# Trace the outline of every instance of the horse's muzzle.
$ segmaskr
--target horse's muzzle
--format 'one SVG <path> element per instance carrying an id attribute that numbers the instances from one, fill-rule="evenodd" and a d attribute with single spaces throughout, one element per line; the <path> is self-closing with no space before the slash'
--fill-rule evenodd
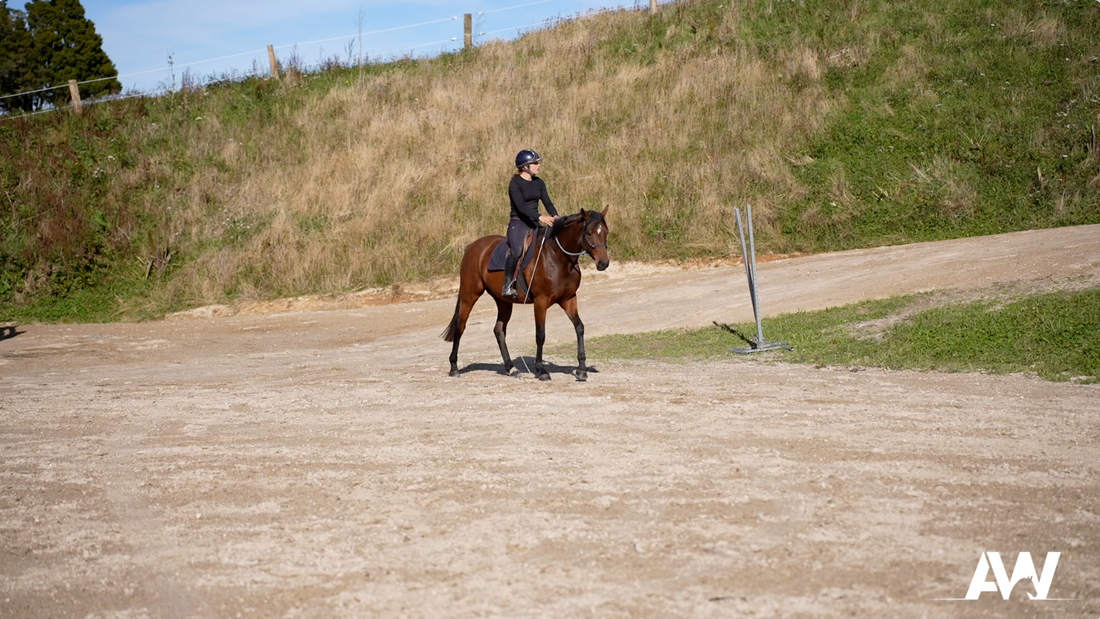
<path id="1" fill-rule="evenodd" d="M 598 271 L 603 271 L 607 269 L 609 265 L 609 260 L 605 259 L 597 262 L 596 266 Z"/>

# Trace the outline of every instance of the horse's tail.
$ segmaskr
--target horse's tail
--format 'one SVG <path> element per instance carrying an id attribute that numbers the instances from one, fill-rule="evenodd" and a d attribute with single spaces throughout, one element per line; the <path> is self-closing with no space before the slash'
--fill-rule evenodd
<path id="1" fill-rule="evenodd" d="M 454 315 L 447 327 L 441 335 L 445 342 L 453 342 L 455 337 L 458 333 L 459 325 L 459 310 L 461 306 L 461 294 L 456 302 L 456 307 Z"/>

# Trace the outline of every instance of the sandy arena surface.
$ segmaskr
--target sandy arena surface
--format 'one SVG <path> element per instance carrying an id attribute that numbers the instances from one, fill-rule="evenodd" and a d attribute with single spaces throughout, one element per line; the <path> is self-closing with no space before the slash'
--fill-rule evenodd
<path id="1" fill-rule="evenodd" d="M 504 377 L 492 334 L 493 304 L 483 298 L 471 319 L 460 355 L 461 378 L 447 377 L 449 345 L 438 338 L 453 312 L 453 281 L 386 303 L 367 294 L 328 303 L 292 300 L 264 306 L 211 308 L 143 324 L 19 325 L 0 332 L 0 618 L 640 617 L 1100 617 L 1100 386 L 1049 382 L 1030 377 L 821 368 L 740 358 L 700 364 L 588 360 L 600 371 L 581 384 L 568 375 L 575 358 L 550 356 L 553 381 Z M 768 315 L 926 290 L 1037 289 L 1100 282 L 1100 225 L 774 260 L 758 265 L 763 309 Z M 613 263 L 605 274 L 587 269 L 579 303 L 589 336 L 752 319 L 743 269 L 731 263 L 684 268 Z M 1010 575 L 1020 552 L 1031 552 L 1040 571 L 1049 551 L 1061 553 L 1046 601 L 1028 599 L 1033 583 L 1024 578 L 1005 601 L 995 590 L 963 602 L 982 552 L 1000 552 Z M 512 351 L 530 363 L 534 340 L 530 309 L 517 308 L 508 333 Z M 573 329 L 558 307 L 551 310 L 548 343 L 573 342 Z"/>

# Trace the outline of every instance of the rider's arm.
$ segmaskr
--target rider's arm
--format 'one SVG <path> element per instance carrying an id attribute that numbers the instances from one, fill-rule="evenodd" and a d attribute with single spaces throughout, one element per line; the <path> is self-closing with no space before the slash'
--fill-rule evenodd
<path id="1" fill-rule="evenodd" d="M 547 213 L 557 218 L 558 213 L 549 196 L 545 183 L 543 181 L 541 189 L 541 194 L 540 198 L 546 209 Z"/>

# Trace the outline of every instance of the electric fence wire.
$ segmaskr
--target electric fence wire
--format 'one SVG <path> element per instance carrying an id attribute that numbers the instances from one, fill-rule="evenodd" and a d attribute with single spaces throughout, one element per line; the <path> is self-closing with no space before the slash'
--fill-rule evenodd
<path id="1" fill-rule="evenodd" d="M 189 67 L 253 54 L 264 53 L 265 49 L 257 49 L 213 58 L 159 68 L 81 81 L 76 85 L 83 85 L 103 81 L 137 76 Z M 272 49 L 282 49 L 373 35 L 414 28 L 457 20 L 457 15 L 446 18 L 365 32 L 299 43 L 272 46 Z M 523 25 L 476 33 L 478 37 L 503 32 L 516 31 L 565 21 L 565 18 L 555 17 Z M 459 37 L 453 37 L 448 39 L 390 50 L 377 54 L 383 57 L 404 51 L 448 43 L 457 41 Z M 533 2 L 479 12 L 478 16 L 560 1 L 558 0 L 539 0 Z M 68 87 L 68 83 L 34 90 L 0 96 L 0 100 L 39 93 Z M 14 116 L 3 114 L 0 118 L 5 120 L 30 116 L 72 108 L 72 105 L 30 112 Z M 89 105 L 108 100 L 122 100 L 140 96 L 146 96 L 150 93 L 135 93 L 121 96 L 116 95 L 87 101 Z M 612 7 L 607 7 L 586 12 L 586 16 L 621 10 L 630 9 L 629 5 L 622 4 Z M 159 95 L 169 90 L 164 88 Z M 639 5 L 635 2 L 634 9 Z"/>
<path id="2" fill-rule="evenodd" d="M 419 23 L 360 33 L 356 33 L 339 37 L 335 37 L 300 43 L 289 44 L 278 46 L 273 46 L 273 49 L 282 49 L 290 47 L 312 45 L 314 44 L 342 40 L 363 36 L 367 36 L 395 31 L 458 20 L 457 15 L 452 17 L 431 21 Z"/>
<path id="3" fill-rule="evenodd" d="M 524 25 L 515 26 L 476 33 L 478 37 L 504 32 L 519 31 L 529 28 L 555 24 L 570 20 L 568 17 L 552 17 L 540 21 Z M 582 16 L 589 17 L 600 14 L 624 10 L 636 10 L 638 6 L 636 2 L 634 5 L 624 4 L 586 11 Z M 519 8 L 523 6 L 527 6 L 555 0 L 542 0 L 539 2 L 532 3 L 529 5 L 520 5 L 510 8 Z M 499 9 L 480 13 L 479 15 L 492 12 L 506 10 L 508 9 Z M 671 2 L 676 0 L 665 0 L 665 2 Z"/>
<path id="4" fill-rule="evenodd" d="M 165 67 L 81 81 L 76 82 L 80 85 L 115 79 L 119 79 L 189 67 L 259 53 L 263 53 L 266 49 L 257 49 L 218 57 Z M 286 44 L 272 47 L 275 49 L 283 49 L 291 47 L 309 45 L 364 36 L 369 36 L 441 23 L 458 20 L 458 15 L 445 18 L 365 32 L 299 43 Z M 60 85 L 47 87 L 35 90 L 0 96 L 0 99 L 4 99 L 34 94 L 67 87 L 68 83 Z M 483 12 L 479 14 L 511 10 L 548 2 L 555 2 L 560 0 L 542 0 L 538 2 L 530 3 Z M 433 45 L 437 43 L 428 43 L 405 49 Z"/>
<path id="5" fill-rule="evenodd" d="M 496 9 L 486 11 L 482 11 L 478 13 L 479 16 L 488 14 L 516 9 L 557 1 L 558 0 L 539 0 L 539 1 L 515 6 Z"/>

